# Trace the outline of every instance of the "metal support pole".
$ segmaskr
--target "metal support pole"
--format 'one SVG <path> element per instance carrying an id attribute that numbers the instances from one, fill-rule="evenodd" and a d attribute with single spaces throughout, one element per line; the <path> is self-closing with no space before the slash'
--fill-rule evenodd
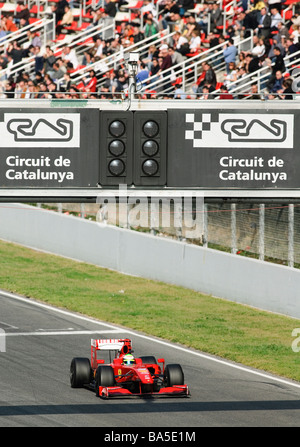
<path id="1" fill-rule="evenodd" d="M 293 204 L 289 204 L 288 213 L 288 266 L 290 267 L 294 267 L 294 206 Z"/>
<path id="2" fill-rule="evenodd" d="M 207 248 L 208 246 L 208 204 L 206 203 L 204 203 L 204 219 L 203 224 L 204 222 L 203 235 L 203 247 Z"/>
<path id="3" fill-rule="evenodd" d="M 231 252 L 232 254 L 236 254 L 237 253 L 236 226 L 236 204 L 231 204 Z"/>
<path id="4" fill-rule="evenodd" d="M 260 260 L 264 260 L 264 255 L 265 249 L 264 244 L 265 224 L 265 206 L 264 204 L 260 204 L 259 207 L 259 258 Z"/>
<path id="5" fill-rule="evenodd" d="M 81 203 L 80 206 L 80 217 L 83 218 L 85 217 L 85 203 Z"/>

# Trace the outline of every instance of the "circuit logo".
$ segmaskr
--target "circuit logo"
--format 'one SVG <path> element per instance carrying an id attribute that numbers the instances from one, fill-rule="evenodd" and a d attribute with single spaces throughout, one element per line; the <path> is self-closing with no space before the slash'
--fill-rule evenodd
<path id="1" fill-rule="evenodd" d="M 241 113 L 234 115 L 231 113 L 219 113 L 214 111 L 210 113 L 186 113 L 186 122 L 185 139 L 192 141 L 193 148 L 232 148 L 236 147 L 253 148 L 294 148 L 294 116 L 291 114 L 267 114 Z"/>
<path id="2" fill-rule="evenodd" d="M 62 148 L 69 147 L 77 148 L 80 147 L 80 113 L 4 113 L 4 120 L 0 124 L 0 130 L 1 136 L 0 143 L 0 147 L 18 148 L 25 147 L 36 147 L 38 148 L 45 147 L 49 148 L 54 147 L 58 147 Z"/>

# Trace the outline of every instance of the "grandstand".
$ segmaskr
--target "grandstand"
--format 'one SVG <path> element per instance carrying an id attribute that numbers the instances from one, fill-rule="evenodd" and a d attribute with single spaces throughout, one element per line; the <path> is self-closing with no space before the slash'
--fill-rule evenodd
<path id="1" fill-rule="evenodd" d="M 125 97 L 128 93 L 128 70 L 124 58 L 127 52 L 139 52 L 139 60 L 136 97 L 142 99 L 193 99 L 298 99 L 299 88 L 297 80 L 300 63 L 300 28 L 299 1 L 289 0 L 279 2 L 256 0 L 209 1 L 169 0 L 80 0 L 12 0 L 0 3 L 1 26 L 0 33 L 0 94 L 2 98 L 112 99 Z"/>

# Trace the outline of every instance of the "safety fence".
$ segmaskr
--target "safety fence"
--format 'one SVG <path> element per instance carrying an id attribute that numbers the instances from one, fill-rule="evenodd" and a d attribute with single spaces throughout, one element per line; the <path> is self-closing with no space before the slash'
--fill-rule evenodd
<path id="1" fill-rule="evenodd" d="M 154 209 L 153 205 L 138 204 L 134 210 L 134 205 L 124 208 L 117 205 L 79 204 L 70 203 L 46 204 L 38 205 L 66 214 L 72 214 L 79 217 L 137 231 L 148 232 L 159 237 L 170 238 L 196 245 L 220 250 L 234 254 L 258 259 L 262 261 L 272 262 L 300 269 L 300 204 L 240 203 L 203 203 L 199 210 L 194 205 L 190 209 L 182 207 L 181 203 L 176 203 L 170 203 L 167 209 L 160 203 L 158 209 Z M 195 230 L 191 234 L 191 228 Z"/>

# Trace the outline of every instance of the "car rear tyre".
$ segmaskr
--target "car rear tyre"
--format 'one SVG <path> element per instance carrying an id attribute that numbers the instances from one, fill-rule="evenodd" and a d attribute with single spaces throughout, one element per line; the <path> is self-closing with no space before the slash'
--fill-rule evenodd
<path id="1" fill-rule="evenodd" d="M 183 385 L 184 383 L 184 376 L 183 371 L 180 364 L 171 364 L 166 366 L 164 373 L 164 380 L 166 384 L 166 386 Z"/>
<path id="2" fill-rule="evenodd" d="M 113 386 L 115 385 L 115 381 L 114 372 L 112 367 L 107 365 L 102 365 L 97 368 L 95 380 L 96 392 L 96 396 L 100 397 L 99 396 L 99 387 L 102 386 L 106 387 Z"/>
<path id="3" fill-rule="evenodd" d="M 84 386 L 85 385 L 90 383 L 91 375 L 91 369 L 90 360 L 87 358 L 73 358 L 73 359 L 70 366 L 70 379 L 71 387 L 74 388 L 79 388 Z"/>

